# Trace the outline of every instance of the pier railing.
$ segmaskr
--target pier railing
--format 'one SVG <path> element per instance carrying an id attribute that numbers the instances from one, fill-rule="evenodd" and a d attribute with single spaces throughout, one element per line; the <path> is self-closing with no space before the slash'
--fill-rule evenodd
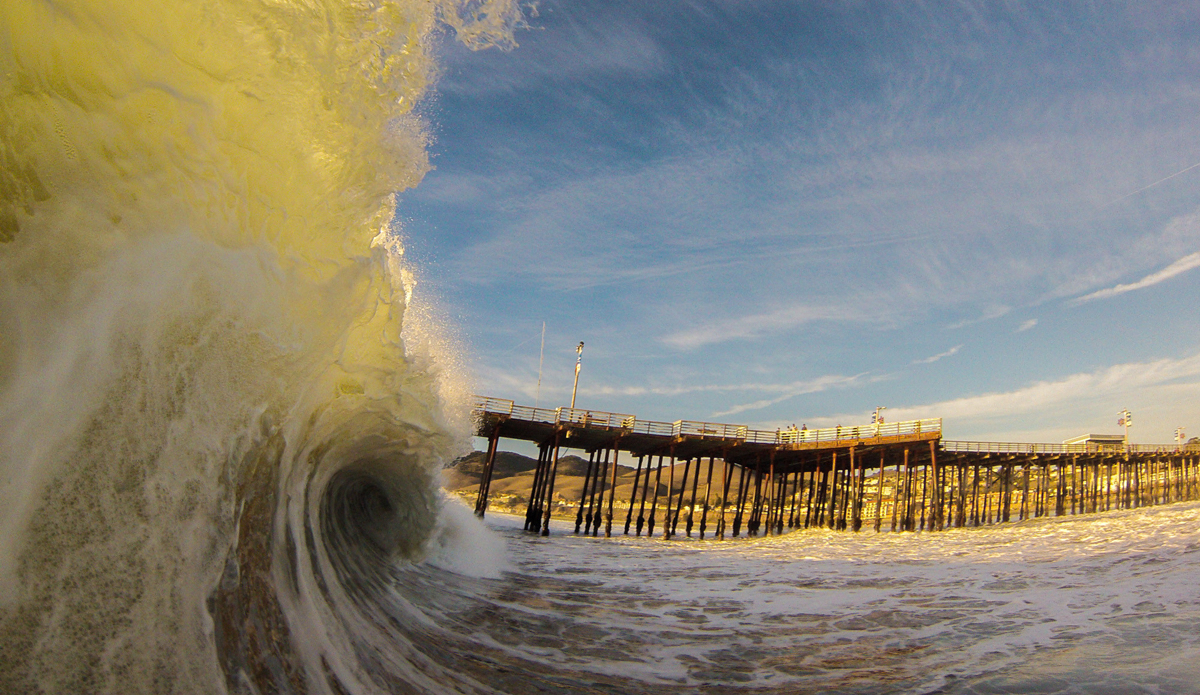
<path id="1" fill-rule="evenodd" d="M 1151 444 L 1107 445 L 1091 443 L 1065 444 L 1040 443 L 992 442 L 942 440 L 941 447 L 944 451 L 970 453 L 1025 454 L 1044 454 L 1055 455 L 1064 454 L 1131 453 L 1148 454 L 1161 453 L 1165 454 L 1180 452 L 1186 448 L 1178 445 L 1155 445 Z"/>
<path id="2" fill-rule="evenodd" d="M 942 432 L 942 420 L 937 418 L 812 429 L 804 428 L 785 428 L 774 430 L 752 429 L 745 425 L 685 420 L 670 422 L 641 420 L 630 414 L 564 407 L 550 409 L 518 405 L 510 399 L 475 396 L 473 406 L 476 415 L 506 415 L 514 419 L 556 425 L 571 425 L 619 430 L 627 433 L 668 437 L 698 437 L 757 444 L 801 445 L 811 443 L 829 443 Z M 941 449 L 948 452 L 974 453 L 1063 455 L 1124 452 L 1142 454 L 1166 454 L 1195 450 L 1194 446 L 1151 444 L 1114 445 L 1090 443 L 1072 444 L 941 440 Z"/>
<path id="3" fill-rule="evenodd" d="M 837 426 L 830 428 L 810 429 L 804 428 L 800 429 L 790 428 L 773 432 L 756 431 L 761 438 L 764 434 L 768 437 L 754 440 L 760 442 L 769 443 L 773 441 L 784 444 L 795 443 L 809 443 L 915 435 L 941 431 L 943 421 L 939 418 L 913 420 L 851 426 Z"/>
<path id="4" fill-rule="evenodd" d="M 475 396 L 473 407 L 477 417 L 487 414 L 505 415 L 518 420 L 556 425 L 574 425 L 622 430 L 628 433 L 670 437 L 698 437 L 761 444 L 792 444 L 823 443 L 941 432 L 942 422 L 939 418 L 811 429 L 805 428 L 785 428 L 773 430 L 752 429 L 745 425 L 685 420 L 666 422 L 638 419 L 635 415 L 565 407 L 550 409 L 516 405 L 513 400 Z"/>
<path id="5" fill-rule="evenodd" d="M 636 419 L 633 415 L 569 408 L 558 408 L 555 423 L 560 424 L 574 424 L 589 427 L 602 427 L 616 429 L 632 429 Z"/>

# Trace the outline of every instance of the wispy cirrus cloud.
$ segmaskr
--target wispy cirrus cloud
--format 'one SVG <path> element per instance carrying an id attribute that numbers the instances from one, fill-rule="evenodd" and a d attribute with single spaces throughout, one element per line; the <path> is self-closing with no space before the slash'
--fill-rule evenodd
<path id="1" fill-rule="evenodd" d="M 697 394 L 716 393 L 772 394 L 782 400 L 798 395 L 876 382 L 889 376 L 864 372 L 852 375 L 834 374 L 785 382 L 746 381 L 731 383 L 684 383 L 668 385 L 582 385 L 578 390 L 579 396 L 596 397 L 618 397 L 633 398 L 651 396 L 672 398 Z M 525 398 L 534 398 L 536 379 L 530 372 L 477 365 L 476 369 L 482 381 L 495 393 L 504 394 L 516 393 Z M 560 384 L 543 383 L 540 394 L 543 400 L 556 398 L 570 393 L 570 388 Z M 729 412 L 741 412 L 752 408 L 748 406 L 733 406 Z"/>
<path id="2" fill-rule="evenodd" d="M 726 417 L 744 412 L 762 409 L 801 395 L 820 392 L 838 388 L 849 388 L 886 379 L 887 375 L 861 373 L 853 376 L 830 375 L 811 380 L 798 382 L 771 388 L 772 391 L 783 391 L 779 396 L 736 405 L 728 409 L 713 413 L 712 418 Z"/>
<path id="3" fill-rule="evenodd" d="M 910 364 L 930 364 L 954 355 L 960 351 L 963 346 L 964 345 L 960 344 L 944 352 L 922 359 L 915 360 Z"/>
<path id="4" fill-rule="evenodd" d="M 961 321 L 948 325 L 946 329 L 954 330 L 989 321 L 1005 316 L 1012 311 L 1012 307 L 1005 305 L 993 305 L 986 308 L 978 317 Z"/>
<path id="5" fill-rule="evenodd" d="M 727 384 L 701 384 L 666 386 L 604 386 L 581 389 L 581 393 L 593 396 L 640 396 L 649 395 L 673 397 L 698 393 L 716 393 L 749 392 L 784 394 L 786 397 L 864 383 L 871 379 L 866 372 L 851 376 L 839 375 L 826 375 L 811 379 L 780 383 L 751 382 Z"/>
<path id="6" fill-rule="evenodd" d="M 1200 167 L 1200 163 L 1196 163 L 1157 180 L 1136 190 L 1121 196 L 1106 204 L 1102 207 L 1106 207 L 1131 197 L 1155 187 L 1178 176 L 1197 168 Z"/>
<path id="7" fill-rule="evenodd" d="M 1114 297 L 1186 273 L 1200 248 L 1200 213 L 1193 196 L 1200 155 L 1193 74 L 1200 56 L 1173 25 L 1200 16 L 1194 7 L 1171 14 L 1078 5 L 1066 12 L 1025 5 L 977 14 L 970 5 L 934 14 L 911 5 L 726 4 L 718 12 L 651 3 L 615 5 L 548 0 L 540 4 L 545 29 L 521 34 L 521 51 L 465 54 L 448 63 L 434 117 L 436 170 L 404 199 L 411 204 L 413 246 L 429 244 L 437 273 L 492 366 L 515 372 L 483 379 L 490 389 L 537 397 L 537 350 L 502 330 L 512 322 L 550 320 L 552 330 L 629 353 L 617 363 L 594 361 L 581 389 L 603 408 L 668 415 L 787 418 L 801 400 L 807 412 L 840 413 L 879 402 L 908 403 L 1035 413 L 1014 424 L 980 413 L 975 433 L 1028 431 L 1084 410 L 1068 400 L 1095 388 L 1100 373 L 1067 377 L 1053 365 L 1101 365 L 1115 352 L 1128 361 L 1157 359 L 1157 346 L 1118 333 L 1103 341 L 1068 340 L 1089 331 L 1088 311 L 1063 311 L 1065 303 Z M 894 354 L 895 344 L 919 344 L 937 329 L 970 331 L 972 349 L 1038 328 L 1036 313 L 1051 317 L 1064 340 L 1040 342 L 1038 355 L 1010 349 L 978 362 L 931 352 L 967 335 L 943 336 L 913 363 L 957 368 L 955 380 L 928 381 L 929 368 L 905 367 L 918 353 Z M 817 374 L 854 374 L 887 354 L 904 384 L 874 396 L 830 386 L 821 395 L 787 401 L 798 365 L 819 365 Z M 571 355 L 541 387 L 541 403 L 565 401 Z M 1156 321 L 1181 307 L 1152 290 L 1138 319 Z M 1038 413 L 1031 398 L 1072 405 Z M 745 381 L 782 382 L 790 391 L 737 383 Z M 1183 390 L 1174 382 L 1145 390 Z"/>
<path id="8" fill-rule="evenodd" d="M 1068 305 L 1075 306 L 1088 302 L 1112 297 L 1153 286 L 1200 266 L 1200 252 L 1195 252 L 1177 260 L 1161 270 L 1151 274 L 1133 283 L 1121 284 L 1094 292 L 1070 301 Z"/>
<path id="9" fill-rule="evenodd" d="M 866 317 L 858 310 L 826 306 L 797 305 L 762 313 L 708 322 L 697 327 L 667 335 L 661 341 L 676 348 L 691 349 L 710 344 L 749 338 L 796 329 L 804 325 L 820 321 L 852 321 L 861 320 Z"/>

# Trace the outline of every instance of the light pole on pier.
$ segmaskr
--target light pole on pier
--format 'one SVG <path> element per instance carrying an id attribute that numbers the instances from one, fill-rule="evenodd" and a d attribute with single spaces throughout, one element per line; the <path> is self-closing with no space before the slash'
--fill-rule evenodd
<path id="1" fill-rule="evenodd" d="M 582 351 L 585 343 L 582 340 L 577 347 L 577 362 L 575 368 L 574 382 L 570 407 L 574 410 L 579 377 L 579 375 L 581 368 L 581 363 Z"/>
<path id="2" fill-rule="evenodd" d="M 1177 447 L 1182 448 L 1186 436 L 1184 427 L 1178 427 L 1175 432 L 1175 438 L 1177 443 Z"/>
<path id="3" fill-rule="evenodd" d="M 884 422 L 882 411 L 887 408 L 884 406 L 877 406 L 872 417 L 872 424 L 874 425 L 875 433 L 878 434 L 881 426 Z"/>
<path id="4" fill-rule="evenodd" d="M 1124 427 L 1124 443 L 1127 448 L 1129 444 L 1128 437 L 1128 429 L 1132 423 L 1132 415 L 1128 409 L 1124 409 L 1119 412 L 1120 417 L 1117 424 Z"/>

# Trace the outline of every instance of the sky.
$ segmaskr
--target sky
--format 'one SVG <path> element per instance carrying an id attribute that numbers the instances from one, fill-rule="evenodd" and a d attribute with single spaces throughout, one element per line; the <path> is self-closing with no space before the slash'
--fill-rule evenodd
<path id="1" fill-rule="evenodd" d="M 450 39 L 441 44 L 442 75 L 423 111 L 432 131 L 432 172 L 398 198 L 398 220 L 424 296 L 442 312 L 462 343 L 476 393 L 549 408 L 570 404 L 577 343 L 584 341 L 577 407 L 667 421 L 680 419 L 774 427 L 866 424 L 878 405 L 888 421 L 940 416 L 948 440 L 1055 442 L 1083 433 L 1120 433 L 1118 411 L 1133 412 L 1132 443 L 1171 443 L 1178 427 L 1200 436 L 1200 6 L 1192 2 L 697 2 L 546 0 L 530 8 L 514 49 L 471 52 Z"/>

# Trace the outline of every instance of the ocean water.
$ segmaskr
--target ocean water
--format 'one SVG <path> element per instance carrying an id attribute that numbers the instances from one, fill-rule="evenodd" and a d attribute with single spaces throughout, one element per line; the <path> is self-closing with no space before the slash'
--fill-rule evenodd
<path id="1" fill-rule="evenodd" d="M 1186 503 L 1151 509 L 1049 519 L 933 533 L 859 533 L 811 530 L 758 539 L 707 541 L 575 537 L 566 522 L 548 539 L 525 534 L 512 517 L 489 517 L 488 524 L 505 539 L 512 570 L 496 578 L 455 581 L 445 601 L 453 620 L 438 620 L 439 632 L 510 675 L 503 692 L 568 692 L 584 683 L 586 692 L 956 693 L 1200 693 L 1200 594 L 1193 579 L 1200 568 L 1200 536 L 1195 527 L 1200 504 Z"/>
<path id="2" fill-rule="evenodd" d="M 767 539 L 714 542 L 578 539 L 557 526 L 549 539 L 523 534 L 517 520 L 492 514 L 482 523 L 440 491 L 438 471 L 469 442 L 468 393 L 453 342 L 421 299 L 394 220 L 394 194 L 418 184 L 428 167 L 422 100 L 437 75 L 433 46 L 450 32 L 471 45 L 508 45 L 521 11 L 506 1 L 383 2 L 7 0 L 0 8 L 0 641 L 0 693 L 1072 692 L 1197 692 L 1197 504 L 930 534 L 859 534 L 807 531 Z"/>

